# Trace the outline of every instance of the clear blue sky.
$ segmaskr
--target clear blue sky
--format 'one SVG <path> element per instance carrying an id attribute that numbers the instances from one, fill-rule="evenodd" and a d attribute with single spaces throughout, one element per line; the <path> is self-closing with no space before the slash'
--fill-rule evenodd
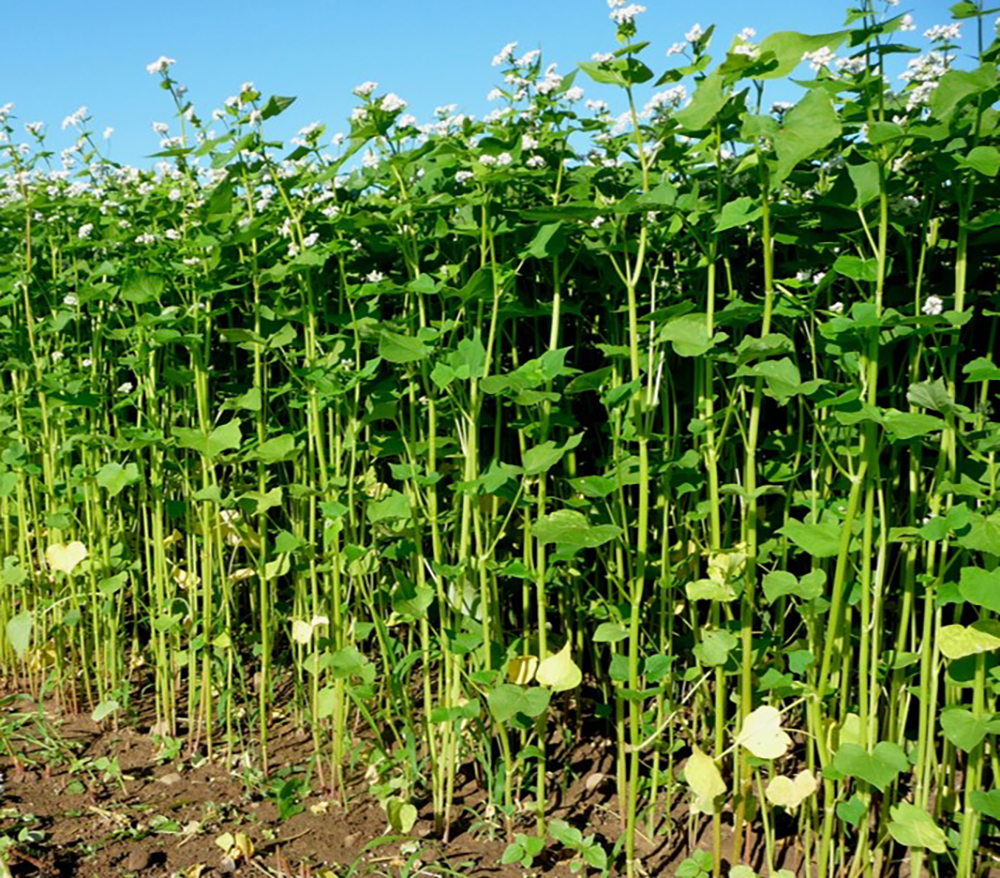
<path id="1" fill-rule="evenodd" d="M 519 52 L 538 47 L 563 75 L 594 52 L 617 48 L 606 0 L 369 0 L 347 3 L 342 0 L 175 0 L 168 2 L 50 0 L 44 5 L 6 0 L 4 12 L 4 50 L 0 55 L 0 105 L 12 100 L 19 125 L 38 120 L 47 123 L 50 146 L 59 149 L 72 143 L 71 132 L 61 131 L 62 119 L 84 104 L 89 108 L 98 138 L 106 125 L 114 128 L 109 155 L 117 161 L 149 166 L 147 155 L 159 149 L 159 138 L 150 127 L 154 120 L 175 124 L 170 96 L 158 88 L 159 77 L 147 75 L 145 65 L 162 55 L 177 59 L 174 78 L 190 87 L 190 95 L 203 119 L 249 79 L 265 94 L 296 95 L 298 102 L 267 130 L 286 141 L 300 126 L 315 120 L 328 124 L 328 136 L 346 127 L 354 85 L 369 79 L 405 98 L 420 121 L 428 121 L 436 106 L 454 102 L 462 112 L 484 115 L 491 107 L 485 96 L 501 77 L 490 61 L 506 42 L 519 40 Z M 760 39 L 777 29 L 817 33 L 840 29 L 847 5 L 831 0 L 764 0 L 755 4 L 730 0 L 641 0 L 649 11 L 639 17 L 640 37 L 654 42 L 644 59 L 659 73 L 669 65 L 664 51 L 695 23 L 716 25 L 716 59 L 740 28 L 754 27 Z M 947 22 L 950 0 L 902 0 L 896 11 L 913 13 L 918 29 L 905 35 L 913 45 L 929 48 L 921 33 L 934 24 Z M 974 51 L 973 29 L 966 23 L 962 49 Z M 577 81 L 591 94 L 602 97 L 583 76 Z M 769 93 L 771 99 L 795 98 L 787 91 Z"/>

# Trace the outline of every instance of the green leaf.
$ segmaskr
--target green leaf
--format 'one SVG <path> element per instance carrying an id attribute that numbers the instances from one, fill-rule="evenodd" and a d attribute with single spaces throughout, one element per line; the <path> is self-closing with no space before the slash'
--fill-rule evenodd
<path id="1" fill-rule="evenodd" d="M 253 456 L 267 464 L 272 464 L 292 459 L 296 456 L 297 451 L 294 437 L 289 434 L 282 434 L 266 440 L 258 446 Z"/>
<path id="2" fill-rule="evenodd" d="M 688 313 L 672 319 L 662 326 L 659 333 L 660 341 L 670 341 L 677 355 L 683 357 L 692 357 L 701 356 L 713 347 L 716 340 L 709 336 L 708 329 L 708 315 L 704 313 Z"/>
<path id="3" fill-rule="evenodd" d="M 839 818 L 852 826 L 856 827 L 860 826 L 861 821 L 866 812 L 866 807 L 863 801 L 855 794 L 849 800 L 838 803 L 836 807 L 836 813 Z"/>
<path id="4" fill-rule="evenodd" d="M 945 386 L 944 380 L 940 378 L 936 380 L 910 384 L 907 393 L 907 401 L 912 404 L 943 413 L 950 413 L 958 410 L 952 397 Z"/>
<path id="5" fill-rule="evenodd" d="M 8 556 L 4 558 L 3 567 L 0 571 L 0 581 L 4 586 L 11 587 L 15 587 L 24 582 L 27 577 L 26 571 L 20 565 L 18 558 L 14 556 Z"/>
<path id="6" fill-rule="evenodd" d="M 856 196 L 853 207 L 862 208 L 879 196 L 880 189 L 878 169 L 878 164 L 872 161 L 858 165 L 848 165 L 847 170 L 856 191 Z"/>
<path id="7" fill-rule="evenodd" d="M 618 526 L 609 524 L 601 525 L 591 525 L 585 515 L 575 510 L 563 509 L 552 512 L 535 522 L 531 530 L 532 536 L 542 544 L 555 543 L 560 547 L 577 550 L 583 548 L 592 548 L 602 545 L 619 536 L 622 532 Z"/>
<path id="8" fill-rule="evenodd" d="M 486 699 L 492 715 L 500 722 L 507 722 L 520 713 L 532 718 L 540 716 L 547 709 L 551 696 L 550 690 L 540 686 L 524 687 L 508 683 L 503 683 L 490 691 Z"/>
<path id="9" fill-rule="evenodd" d="M 984 64 L 971 71 L 952 69 L 945 73 L 931 93 L 929 104 L 933 114 L 938 120 L 947 121 L 965 101 L 992 88 L 997 83 L 997 68 L 995 64 Z"/>
<path id="10" fill-rule="evenodd" d="M 207 435 L 200 430 L 178 427 L 174 428 L 173 433 L 179 447 L 194 450 L 208 458 L 213 458 L 225 451 L 239 449 L 242 439 L 239 419 L 235 418 L 225 424 L 216 428 Z"/>
<path id="11" fill-rule="evenodd" d="M 943 626 L 938 633 L 938 648 L 945 657 L 952 660 L 992 651 L 1000 648 L 1000 622 L 993 620 L 980 620 L 968 626 L 957 624 Z"/>
<path id="12" fill-rule="evenodd" d="M 142 272 L 129 275 L 125 280 L 121 289 L 121 297 L 126 301 L 136 304 L 141 304 L 156 300 L 162 295 L 164 287 L 163 278 Z"/>
<path id="13" fill-rule="evenodd" d="M 986 723 L 982 718 L 975 716 L 970 710 L 955 707 L 943 710 L 940 717 L 942 729 L 946 738 L 958 748 L 965 752 L 969 752 L 979 745 L 986 736 L 988 731 Z"/>
<path id="14" fill-rule="evenodd" d="M 858 281 L 875 282 L 878 276 L 878 262 L 875 258 L 865 259 L 842 253 L 833 264 L 833 269 L 842 275 Z"/>
<path id="15" fill-rule="evenodd" d="M 829 94 L 825 88 L 814 88 L 788 112 L 774 142 L 778 158 L 776 175 L 773 181 L 776 185 L 783 181 L 800 162 L 810 157 L 837 138 L 841 132 L 841 126 Z"/>
<path id="16" fill-rule="evenodd" d="M 871 753 L 856 744 L 843 744 L 834 755 L 833 767 L 843 775 L 856 777 L 867 782 L 882 792 L 893 782 L 898 775 L 910 766 L 903 749 L 897 744 L 889 742 L 878 742 Z"/>
<path id="17" fill-rule="evenodd" d="M 842 525 L 839 521 L 829 518 L 821 523 L 809 523 L 791 519 L 781 528 L 776 531 L 784 535 L 799 548 L 816 558 L 835 557 L 839 552 L 842 533 Z"/>
<path id="18" fill-rule="evenodd" d="M 432 353 L 432 349 L 418 339 L 384 330 L 380 335 L 379 344 L 379 356 L 391 363 L 404 364 L 421 361 Z"/>
<path id="19" fill-rule="evenodd" d="M 971 567 L 965 567 L 960 571 L 959 592 L 964 599 L 970 603 L 996 613 L 1000 613 L 1000 566 L 991 572 L 981 568 Z"/>
<path id="20" fill-rule="evenodd" d="M 689 104 L 674 114 L 674 118 L 681 127 L 690 131 L 699 130 L 708 127 L 712 120 L 725 104 L 727 99 L 724 89 L 723 76 L 716 70 L 701 80 Z"/>
<path id="21" fill-rule="evenodd" d="M 9 619 L 6 626 L 6 633 L 8 641 L 18 657 L 22 659 L 30 643 L 34 622 L 33 612 L 25 610 Z"/>
<path id="22" fill-rule="evenodd" d="M 822 570 L 816 569 L 799 579 L 789 572 L 785 571 L 776 571 L 766 574 L 762 583 L 766 599 L 770 603 L 785 595 L 792 595 L 805 600 L 812 600 L 822 595 L 826 577 Z"/>
<path id="23" fill-rule="evenodd" d="M 390 491 L 383 499 L 370 503 L 367 507 L 367 516 L 369 521 L 373 523 L 396 519 L 409 519 L 411 515 L 410 503 L 406 494 L 398 491 Z"/>
<path id="24" fill-rule="evenodd" d="M 984 516 L 978 513 L 973 514 L 969 531 L 957 538 L 958 544 L 965 548 L 993 555 L 1000 556 L 1000 512 L 995 512 L 989 516 Z"/>
<path id="25" fill-rule="evenodd" d="M 762 214 L 762 209 L 757 205 L 755 200 L 747 195 L 726 203 L 723 207 L 715 229 L 716 233 L 745 225 L 758 219 Z"/>
<path id="26" fill-rule="evenodd" d="M 694 647 L 694 654 L 703 664 L 714 667 L 726 664 L 730 653 L 739 643 L 739 639 L 731 632 L 719 629 L 704 633 L 700 643 Z"/>
<path id="27" fill-rule="evenodd" d="M 940 431 L 945 427 L 945 423 L 940 419 L 933 416 L 921 413 L 904 412 L 893 409 L 887 409 L 883 415 L 883 423 L 887 431 L 900 441 L 906 441 Z"/>
<path id="28" fill-rule="evenodd" d="M 783 31 L 774 33 L 765 38 L 759 45 L 758 57 L 765 62 L 769 56 L 773 56 L 772 62 L 766 66 L 766 72 L 754 74 L 754 78 L 761 79 L 781 78 L 792 72 L 802 62 L 804 53 L 824 47 L 836 49 L 848 38 L 850 31 L 843 31 L 814 35 L 808 35 L 792 31 Z"/>
<path id="29" fill-rule="evenodd" d="M 108 492 L 109 497 L 113 497 L 120 493 L 126 486 L 138 482 L 140 478 L 138 467 L 133 462 L 125 466 L 112 462 L 103 466 L 96 474 L 96 480 L 99 486 L 105 488 Z"/>
<path id="30" fill-rule="evenodd" d="M 604 622 L 599 625 L 592 638 L 592 642 L 597 643 L 618 643 L 629 638 L 628 630 L 621 624 L 612 622 Z"/>
<path id="31" fill-rule="evenodd" d="M 1000 788 L 986 792 L 982 791 L 974 791 L 971 796 L 972 806 L 983 814 L 995 820 L 1000 820 Z"/>
<path id="32" fill-rule="evenodd" d="M 945 853 L 947 849 L 945 832 L 935 823 L 933 819 L 923 808 L 904 802 L 890 808 L 891 819 L 887 830 L 897 842 L 908 847 L 923 847 L 935 853 Z"/>
<path id="33" fill-rule="evenodd" d="M 992 146 L 976 146 L 964 157 L 958 157 L 957 160 L 960 165 L 970 168 L 984 175 L 991 177 L 996 177 L 1000 168 L 1000 150 Z"/>
<path id="34" fill-rule="evenodd" d="M 108 716 L 116 711 L 120 708 L 118 701 L 111 699 L 106 699 L 98 704 L 91 716 L 92 721 L 99 723 Z"/>
<path id="35" fill-rule="evenodd" d="M 527 449 L 524 453 L 522 462 L 525 475 L 536 475 L 546 472 L 558 463 L 566 452 L 577 447 L 583 439 L 583 434 L 575 434 L 567 439 L 561 446 L 550 440 Z"/>

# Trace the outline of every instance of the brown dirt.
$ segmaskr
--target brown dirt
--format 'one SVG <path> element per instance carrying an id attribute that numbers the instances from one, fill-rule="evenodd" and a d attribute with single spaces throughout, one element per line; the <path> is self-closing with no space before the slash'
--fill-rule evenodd
<path id="1" fill-rule="evenodd" d="M 347 807 L 334 801 L 313 778 L 301 812 L 280 821 L 276 804 L 227 766 L 218 753 L 213 761 L 183 758 L 164 764 L 147 726 L 110 731 L 84 716 L 62 714 L 50 704 L 41 713 L 28 698 L 6 699 L 6 716 L 0 714 L 0 767 L 5 777 L 5 791 L 0 799 L 0 835 L 21 826 L 44 834 L 17 842 L 9 858 L 15 876 L 56 878 L 152 878 L 269 875 L 279 878 L 319 878 L 327 868 L 331 876 L 422 875 L 485 876 L 572 875 L 568 853 L 552 843 L 529 870 L 499 862 L 508 840 L 501 819 L 483 820 L 486 809 L 481 787 L 470 766 L 458 777 L 454 824 L 449 842 L 434 837 L 429 805 L 424 807 L 409 838 L 391 838 L 384 812 L 369 791 L 361 770 L 349 782 Z M 550 815 L 568 820 L 587 834 L 596 833 L 608 851 L 620 833 L 611 750 L 607 741 L 592 741 L 551 762 L 563 770 L 552 773 Z M 272 773 L 291 768 L 290 777 L 304 777 L 313 744 L 287 721 L 276 724 L 272 734 Z M 252 857 L 228 861 L 216 838 L 244 833 L 254 846 Z M 72 760 L 96 759 L 116 758 L 122 774 L 121 784 L 91 764 L 88 771 Z M 661 843 L 657 851 L 647 850 L 650 874 L 657 875 L 677 853 Z M 514 830 L 533 834 L 534 814 L 526 808 Z"/>

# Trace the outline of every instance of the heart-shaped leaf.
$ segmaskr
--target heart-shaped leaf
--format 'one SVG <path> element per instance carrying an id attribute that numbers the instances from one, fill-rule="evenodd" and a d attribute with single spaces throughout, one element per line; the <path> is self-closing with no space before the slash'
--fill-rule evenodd
<path id="1" fill-rule="evenodd" d="M 567 641 L 563 648 L 557 653 L 547 657 L 539 663 L 535 676 L 536 682 L 557 692 L 576 688 L 582 682 L 582 672 L 572 659 L 570 649 L 570 643 Z"/>
<path id="2" fill-rule="evenodd" d="M 88 551 L 85 545 L 77 540 L 67 544 L 54 543 L 48 547 L 45 554 L 49 567 L 55 571 L 71 574 L 78 564 L 87 557 Z"/>
<path id="3" fill-rule="evenodd" d="M 856 777 L 867 782 L 882 792 L 891 784 L 900 773 L 910 766 L 903 749 L 897 744 L 889 742 L 879 742 L 870 754 L 861 746 L 854 744 L 843 744 L 834 755 L 833 767 L 842 774 Z"/>
<path id="4" fill-rule="evenodd" d="M 765 705 L 755 710 L 747 716 L 736 738 L 738 744 L 744 747 L 757 757 L 765 759 L 774 759 L 783 756 L 792 744 L 792 740 L 781 727 L 781 714 L 774 706 Z"/>

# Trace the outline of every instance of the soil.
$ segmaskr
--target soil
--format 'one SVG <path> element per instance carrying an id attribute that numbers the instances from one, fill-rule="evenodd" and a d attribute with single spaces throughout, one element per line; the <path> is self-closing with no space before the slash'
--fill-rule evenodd
<path id="1" fill-rule="evenodd" d="M 47 704 L 42 712 L 24 696 L 7 699 L 6 717 L 0 713 L 0 762 L 5 788 L 0 800 L 0 834 L 15 838 L 22 827 L 42 834 L 17 839 L 8 854 L 14 876 L 128 878 L 212 878 L 223 875 L 269 875 L 275 878 L 334 878 L 383 875 L 522 876 L 588 874 L 587 870 L 573 871 L 572 852 L 551 843 L 528 869 L 499 862 L 508 841 L 501 817 L 488 820 L 481 785 L 469 765 L 457 784 L 454 824 L 448 842 L 434 836 L 429 804 L 424 806 L 409 836 L 393 835 L 383 810 L 370 791 L 361 769 L 349 781 L 346 807 L 322 790 L 315 777 L 298 803 L 301 810 L 281 820 L 276 803 L 260 786 L 256 790 L 220 758 L 162 761 L 148 726 L 112 731 L 84 716 L 62 714 Z M 554 753 L 549 816 L 565 819 L 588 835 L 594 833 L 609 853 L 621 834 L 611 742 L 596 739 L 577 746 L 571 753 Z M 272 730 L 272 774 L 304 779 L 313 742 L 286 719 Z M 670 875 L 684 854 L 689 828 L 682 822 L 671 832 L 660 826 L 654 847 L 641 841 L 644 870 L 649 875 Z M 227 833 L 235 840 L 249 839 L 248 857 L 217 843 Z M 107 777 L 99 767 L 101 756 L 117 760 L 122 778 Z M 514 831 L 534 833 L 534 814 L 526 807 Z M 71 765 L 72 759 L 91 759 L 89 770 Z M 58 759 L 54 741 L 61 741 L 63 757 Z"/>

